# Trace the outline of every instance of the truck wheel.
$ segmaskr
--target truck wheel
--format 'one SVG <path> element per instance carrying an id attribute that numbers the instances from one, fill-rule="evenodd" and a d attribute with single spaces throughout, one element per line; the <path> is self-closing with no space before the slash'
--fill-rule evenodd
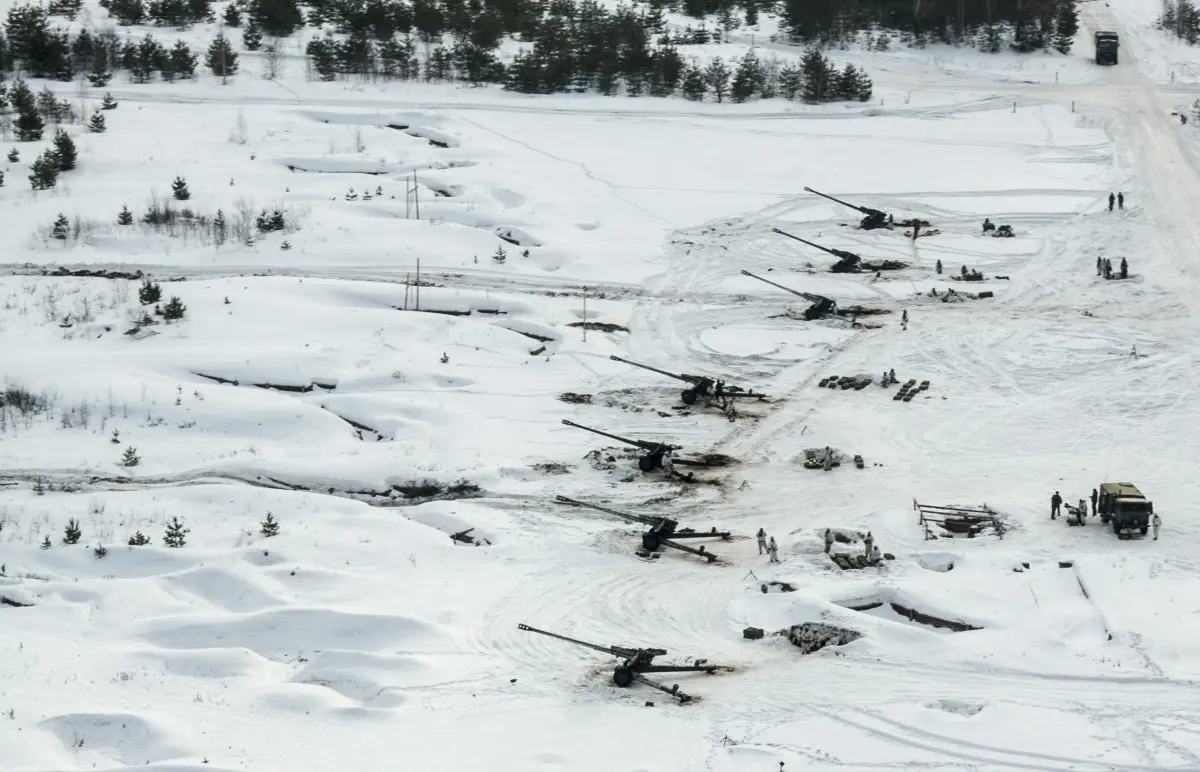
<path id="1" fill-rule="evenodd" d="M 644 549 L 650 552 L 654 552 L 658 550 L 660 546 L 660 541 L 657 535 L 653 533 L 648 532 L 642 535 L 642 545 Z"/>
<path id="2" fill-rule="evenodd" d="M 1149 526 L 1144 526 L 1139 529 L 1140 533 L 1142 536 L 1146 536 L 1149 530 Z"/>
<path id="3" fill-rule="evenodd" d="M 1112 521 L 1112 529 L 1115 534 L 1119 535 L 1121 530 L 1119 522 L 1114 518 Z"/>
<path id="4" fill-rule="evenodd" d="M 639 469 L 644 472 L 649 472 L 655 469 L 659 465 L 654 456 L 647 455 L 639 458 L 638 463 Z"/>
<path id="5" fill-rule="evenodd" d="M 634 682 L 633 671 L 625 667 L 619 667 L 614 671 L 613 680 L 616 685 L 623 688 L 628 687 Z"/>
<path id="6" fill-rule="evenodd" d="M 697 394 L 695 390 L 690 389 L 688 390 L 684 390 L 681 394 L 681 398 L 684 404 L 691 406 L 696 402 Z"/>

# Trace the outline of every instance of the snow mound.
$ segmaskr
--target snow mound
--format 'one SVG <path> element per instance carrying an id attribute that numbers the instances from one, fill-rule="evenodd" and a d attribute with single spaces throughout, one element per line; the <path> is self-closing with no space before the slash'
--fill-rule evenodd
<path id="1" fill-rule="evenodd" d="M 239 616 L 235 615 L 209 614 L 192 622 L 181 622 L 177 617 L 155 620 L 148 624 L 144 638 L 162 647 L 172 649 L 245 648 L 273 661 L 283 661 L 329 649 L 345 648 L 348 643 L 361 650 L 369 651 L 408 645 L 436 645 L 443 637 L 430 625 L 420 620 L 398 616 L 350 613 L 318 608 L 288 608 Z"/>
<path id="2" fill-rule="evenodd" d="M 167 590 L 195 598 L 214 610 L 244 613 L 258 611 L 284 605 L 280 597 L 262 586 L 262 582 L 245 575 L 238 575 L 227 568 L 199 567 L 191 570 L 166 576 L 161 579 Z"/>
<path id="3" fill-rule="evenodd" d="M 962 559 L 962 555 L 952 553 L 938 552 L 930 552 L 928 553 L 920 553 L 914 556 L 918 565 L 928 570 L 943 573 L 948 572 L 954 569 L 956 562 Z"/>
<path id="4" fill-rule="evenodd" d="M 163 672 L 176 676 L 201 679 L 227 679 L 259 675 L 265 667 L 271 666 L 268 661 L 249 650 L 228 648 L 187 651 L 175 651 L 155 649 L 138 652 L 138 657 L 144 662 L 155 662 Z"/>
<path id="5" fill-rule="evenodd" d="M 942 699 L 924 703 L 923 707 L 933 710 L 938 710 L 957 715 L 968 717 L 977 715 L 987 706 L 987 702 L 980 702 L 951 699 Z"/>
<path id="6" fill-rule="evenodd" d="M 376 707 L 397 707 L 406 700 L 398 690 L 427 682 L 437 671 L 421 659 L 410 656 L 370 654 L 356 651 L 333 650 L 320 653 L 293 675 L 293 682 L 324 687 L 354 701 Z"/>
<path id="7" fill-rule="evenodd" d="M 65 746 L 75 753 L 82 766 L 94 766 L 101 762 L 139 765 L 197 755 L 180 731 L 156 719 L 152 720 L 131 714 L 115 713 L 69 713 L 43 720 L 38 726 L 52 734 Z"/>

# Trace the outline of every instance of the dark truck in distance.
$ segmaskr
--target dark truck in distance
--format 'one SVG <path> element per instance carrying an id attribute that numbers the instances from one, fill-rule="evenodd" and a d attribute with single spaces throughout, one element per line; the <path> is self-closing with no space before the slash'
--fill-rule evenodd
<path id="1" fill-rule="evenodd" d="M 1137 487 L 1130 483 L 1121 482 L 1100 484 L 1097 509 L 1102 523 L 1112 523 L 1113 532 L 1120 535 L 1124 532 L 1136 530 L 1142 535 L 1147 535 L 1150 519 L 1153 514 L 1153 503 L 1147 500 Z"/>
<path id="2" fill-rule="evenodd" d="M 1114 65 L 1118 64 L 1118 59 L 1119 39 L 1117 33 L 1106 31 L 1097 31 L 1094 36 L 1095 44 L 1095 60 L 1097 64 L 1104 65 L 1109 64 Z"/>

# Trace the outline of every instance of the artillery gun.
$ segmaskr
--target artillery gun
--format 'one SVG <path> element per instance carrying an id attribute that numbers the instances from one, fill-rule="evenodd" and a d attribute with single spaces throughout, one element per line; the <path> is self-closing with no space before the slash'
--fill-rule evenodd
<path id="1" fill-rule="evenodd" d="M 667 471 L 671 471 L 664 463 L 664 457 L 676 450 L 680 450 L 681 446 L 631 439 L 623 437 L 579 424 L 566 419 L 561 419 L 564 425 L 582 429 L 645 450 L 645 454 L 639 457 L 638 462 L 639 469 L 644 472 L 649 472 L 657 468 L 662 468 Z"/>
<path id="2" fill-rule="evenodd" d="M 831 271 L 837 273 L 857 273 L 861 271 L 863 261 L 861 257 L 853 252 L 832 248 L 828 248 L 789 233 L 777 228 L 772 228 L 774 232 L 805 244 L 834 256 L 838 258 L 838 262 L 832 266 Z"/>
<path id="3" fill-rule="evenodd" d="M 704 398 L 708 405 L 715 405 L 725 411 L 732 400 L 739 398 L 756 398 L 760 400 L 766 399 L 767 395 L 759 393 L 736 386 L 727 385 L 724 381 L 703 376 L 684 374 L 677 374 L 657 368 L 625 359 L 615 355 L 610 355 L 610 359 L 657 373 L 681 381 L 692 384 L 691 388 L 681 391 L 681 398 L 684 404 L 693 405 L 698 398 Z"/>
<path id="4" fill-rule="evenodd" d="M 640 649 L 618 646 L 603 646 L 535 628 L 521 622 L 517 628 L 522 631 L 535 633 L 612 655 L 622 660 L 613 673 L 613 682 L 619 687 L 625 688 L 630 686 L 636 681 L 675 697 L 682 703 L 690 702 L 693 697 L 680 691 L 678 685 L 668 687 L 649 678 L 645 674 L 676 672 L 703 672 L 712 674 L 720 670 L 728 670 L 728 667 L 708 664 L 707 660 L 696 659 L 692 665 L 654 665 L 653 660 L 668 653 L 665 649 L 650 648 Z"/>
<path id="5" fill-rule="evenodd" d="M 640 515 L 625 512 L 572 499 L 558 494 L 555 499 L 558 503 L 582 507 L 609 514 L 629 522 L 649 525 L 650 529 L 642 535 L 642 547 L 648 552 L 657 552 L 662 546 L 703 557 L 710 563 L 718 559 L 717 555 L 702 548 L 694 548 L 677 542 L 682 539 L 717 538 L 727 541 L 732 537 L 729 531 L 719 531 L 714 527 L 708 532 L 699 532 L 689 528 L 679 529 L 677 521 L 671 518 Z"/>
<path id="6" fill-rule="evenodd" d="M 862 230 L 871 230 L 891 227 L 892 219 L 886 212 L 872 208 L 855 205 L 805 186 L 804 190 L 842 205 L 856 210 L 865 215 L 861 221 L 860 226 Z"/>
<path id="7" fill-rule="evenodd" d="M 829 298 L 799 291 L 789 288 L 753 274 L 743 269 L 740 273 L 776 287 L 797 296 L 807 299 L 814 304 L 804 311 L 804 318 L 809 321 L 820 319 L 837 313 L 837 307 L 836 302 Z"/>
<path id="8" fill-rule="evenodd" d="M 908 266 L 901 261 L 885 260 L 878 262 L 867 262 L 855 253 L 834 248 L 828 248 L 789 233 L 777 228 L 772 228 L 773 232 L 801 242 L 838 258 L 838 262 L 831 267 L 831 272 L 840 273 L 857 273 L 864 271 L 900 270 Z"/>

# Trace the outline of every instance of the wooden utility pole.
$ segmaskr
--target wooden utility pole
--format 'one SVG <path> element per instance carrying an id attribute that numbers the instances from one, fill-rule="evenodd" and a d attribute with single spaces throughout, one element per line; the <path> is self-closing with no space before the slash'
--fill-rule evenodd
<path id="1" fill-rule="evenodd" d="M 420 312 L 420 289 L 421 285 L 420 274 L 420 261 L 417 257 L 416 266 L 416 280 L 415 295 L 416 299 L 415 302 L 416 310 Z"/>
<path id="2" fill-rule="evenodd" d="M 582 325 L 583 333 L 583 341 L 586 342 L 587 334 L 587 310 L 586 308 L 587 292 L 586 286 L 583 290 L 583 321 Z"/>

